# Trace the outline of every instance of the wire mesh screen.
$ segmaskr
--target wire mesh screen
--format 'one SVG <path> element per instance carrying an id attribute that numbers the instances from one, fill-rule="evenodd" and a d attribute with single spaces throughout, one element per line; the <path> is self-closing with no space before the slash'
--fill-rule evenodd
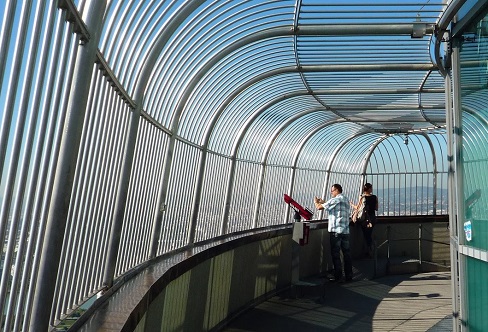
<path id="1" fill-rule="evenodd" d="M 287 188 L 289 184 L 291 168 L 276 167 L 268 166 L 266 170 L 261 200 L 259 208 L 259 215 L 257 223 L 257 227 L 274 225 L 283 223 L 283 209 L 284 203 L 283 198 L 283 194 L 287 192 Z"/>
<path id="2" fill-rule="evenodd" d="M 258 183 L 261 165 L 247 162 L 237 161 L 236 168 L 235 183 L 233 189 L 232 198 L 228 220 L 223 222 L 227 222 L 228 233 L 230 233 L 253 228 L 254 207 L 256 202 L 256 192 L 258 187 Z"/>
<path id="3" fill-rule="evenodd" d="M 296 169 L 294 180 L 291 192 L 287 192 L 296 201 L 301 205 L 308 208 L 314 212 L 313 219 L 317 219 L 320 217 L 318 212 L 316 212 L 313 202 L 313 198 L 316 196 L 322 196 L 324 186 L 327 176 L 326 172 L 322 171 L 317 171 L 306 169 Z M 287 222 L 293 222 L 293 211 L 289 211 Z"/>
<path id="4" fill-rule="evenodd" d="M 184 142 L 176 141 L 170 173 L 167 185 L 168 187 L 166 207 L 164 214 L 163 214 L 159 248 L 158 253 L 162 254 L 169 251 L 180 248 L 188 244 L 188 240 L 193 194 L 196 183 L 196 174 L 201 156 L 201 150 Z"/>
<path id="5" fill-rule="evenodd" d="M 168 142 L 168 135 L 143 118 L 142 118 L 139 124 L 138 137 L 136 143 L 134 161 L 132 169 L 128 195 L 121 235 L 121 239 L 116 270 L 116 276 L 119 276 L 148 259 L 149 255 L 150 241 L 153 230 L 153 224 L 158 204 L 158 195 L 161 189 L 162 165 L 166 154 Z"/>
<path id="6" fill-rule="evenodd" d="M 216 154 L 208 153 L 205 174 L 202 185 L 203 187 L 200 203 L 200 208 L 197 219 L 195 239 L 196 242 L 205 240 L 220 235 L 222 227 L 222 216 L 224 209 L 225 200 L 229 189 L 229 172 L 232 161 L 228 158 Z M 221 170 L 218 172 L 215 170 Z"/>

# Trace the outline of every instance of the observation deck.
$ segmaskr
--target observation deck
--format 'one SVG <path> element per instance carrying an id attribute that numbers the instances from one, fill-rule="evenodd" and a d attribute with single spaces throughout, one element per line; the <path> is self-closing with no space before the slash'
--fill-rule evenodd
<path id="1" fill-rule="evenodd" d="M 285 194 L 305 207 L 313 206 L 314 197 L 329 198 L 332 185 L 340 185 L 348 199 L 356 201 L 368 182 L 378 198 L 377 216 L 382 219 L 374 231 L 377 243 L 373 275 L 336 289 L 344 292 L 395 273 L 445 273 L 440 266 L 451 266 L 452 318 L 454 331 L 483 330 L 488 326 L 488 273 L 488 82 L 488 0 L 279 0 L 116 0 L 0 1 L 0 243 L 2 247 L 0 266 L 0 332 L 75 330 L 98 324 L 95 330 L 144 332 L 219 329 L 245 309 L 266 303 L 273 296 L 281 296 L 304 280 L 329 272 L 331 264 L 325 222 L 329 211 L 313 211 L 310 221 L 314 227 L 310 244 L 297 248 L 292 239 L 293 209 L 282 200 Z M 435 293 L 420 292 L 418 297 L 435 304 Z M 355 263 L 363 262 L 356 246 Z M 361 237 L 354 231 L 353 241 L 357 246 Z M 375 329 L 375 315 L 368 322 Z"/>
<path id="2" fill-rule="evenodd" d="M 331 283 L 326 279 L 330 265 L 325 222 L 315 222 L 308 244 L 301 247 L 291 240 L 290 227 L 258 230 L 251 233 L 236 235 L 209 242 L 164 258 L 117 285 L 115 293 L 101 296 L 91 308 L 95 311 L 85 313 L 71 328 L 77 331 L 98 331 L 169 330 L 276 331 L 293 327 L 306 331 L 425 331 L 430 328 L 447 331 L 452 330 L 451 282 L 449 260 L 447 221 L 445 216 L 434 218 L 399 218 L 394 222 L 385 219 L 378 224 L 376 241 L 386 244 L 378 247 L 373 258 L 362 258 L 360 229 L 352 228 L 354 264 L 354 277 L 351 283 Z"/>

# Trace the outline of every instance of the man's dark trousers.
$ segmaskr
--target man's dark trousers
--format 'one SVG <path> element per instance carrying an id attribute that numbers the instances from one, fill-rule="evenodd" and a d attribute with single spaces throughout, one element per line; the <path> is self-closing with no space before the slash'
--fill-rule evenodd
<path id="1" fill-rule="evenodd" d="M 344 272 L 346 280 L 351 280 L 353 275 L 352 268 L 352 261 L 350 251 L 350 247 L 349 234 L 330 233 L 330 239 L 331 251 L 332 259 L 334 267 L 334 277 L 337 281 L 342 279 L 342 265 L 341 261 L 340 252 L 342 250 L 344 262 Z"/>

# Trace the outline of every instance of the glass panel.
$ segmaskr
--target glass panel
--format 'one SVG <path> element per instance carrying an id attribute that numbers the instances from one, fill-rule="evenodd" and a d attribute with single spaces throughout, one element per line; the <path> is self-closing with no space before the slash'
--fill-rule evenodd
<path id="1" fill-rule="evenodd" d="M 461 159 L 463 168 L 464 218 L 460 220 L 464 225 L 464 231 L 461 235 L 460 242 L 468 246 L 483 250 L 488 250 L 488 221 L 486 216 L 488 199 L 488 177 L 486 173 L 488 166 L 488 91 L 487 87 L 488 79 L 488 68 L 486 60 L 488 60 L 488 18 L 484 17 L 469 27 L 463 34 L 460 52 L 460 79 L 462 112 L 461 116 L 462 144 Z M 465 281 L 460 283 L 465 291 L 466 314 L 463 318 L 468 326 L 469 331 L 484 331 L 488 325 L 488 319 L 485 312 L 488 307 L 488 287 L 485 282 L 488 276 L 488 263 L 472 257 L 465 257 Z"/>
<path id="2" fill-rule="evenodd" d="M 464 234 L 465 244 L 481 249 L 488 250 L 488 226 L 486 217 L 488 198 L 488 177 L 485 172 L 488 167 L 488 91 L 486 87 L 488 82 L 488 69 L 486 61 L 488 57 L 488 20 L 486 17 L 472 26 L 465 32 L 460 54 L 461 68 L 462 122 L 462 134 L 463 138 L 462 149 L 462 159 L 464 170 L 464 204 L 465 218 L 464 222 L 467 229 L 471 228 L 471 234 Z"/>
<path id="3" fill-rule="evenodd" d="M 488 285 L 486 282 L 486 277 L 488 274 L 488 263 L 481 261 L 477 259 L 468 257 L 466 262 L 467 266 L 467 275 L 469 276 L 468 281 L 466 284 L 467 292 L 468 315 L 467 322 L 470 331 L 485 331 L 488 324 L 488 315 L 486 315 L 486 308 L 488 308 Z"/>

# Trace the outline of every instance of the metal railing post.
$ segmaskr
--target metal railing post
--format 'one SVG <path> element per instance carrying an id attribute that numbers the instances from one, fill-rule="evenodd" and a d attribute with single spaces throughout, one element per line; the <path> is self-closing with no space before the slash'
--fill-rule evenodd
<path id="1" fill-rule="evenodd" d="M 390 263 L 390 244 L 391 238 L 390 240 L 391 234 L 390 236 L 391 231 L 391 227 L 389 224 L 387 227 L 387 273 L 389 273 Z"/>
<path id="2" fill-rule="evenodd" d="M 376 242 L 373 242 L 373 251 L 374 273 L 374 277 L 377 277 L 378 273 L 377 252 L 378 252 Z"/>
<path id="3" fill-rule="evenodd" d="M 418 247 L 419 263 L 421 266 L 422 262 L 422 224 L 419 224 L 419 230 Z"/>

